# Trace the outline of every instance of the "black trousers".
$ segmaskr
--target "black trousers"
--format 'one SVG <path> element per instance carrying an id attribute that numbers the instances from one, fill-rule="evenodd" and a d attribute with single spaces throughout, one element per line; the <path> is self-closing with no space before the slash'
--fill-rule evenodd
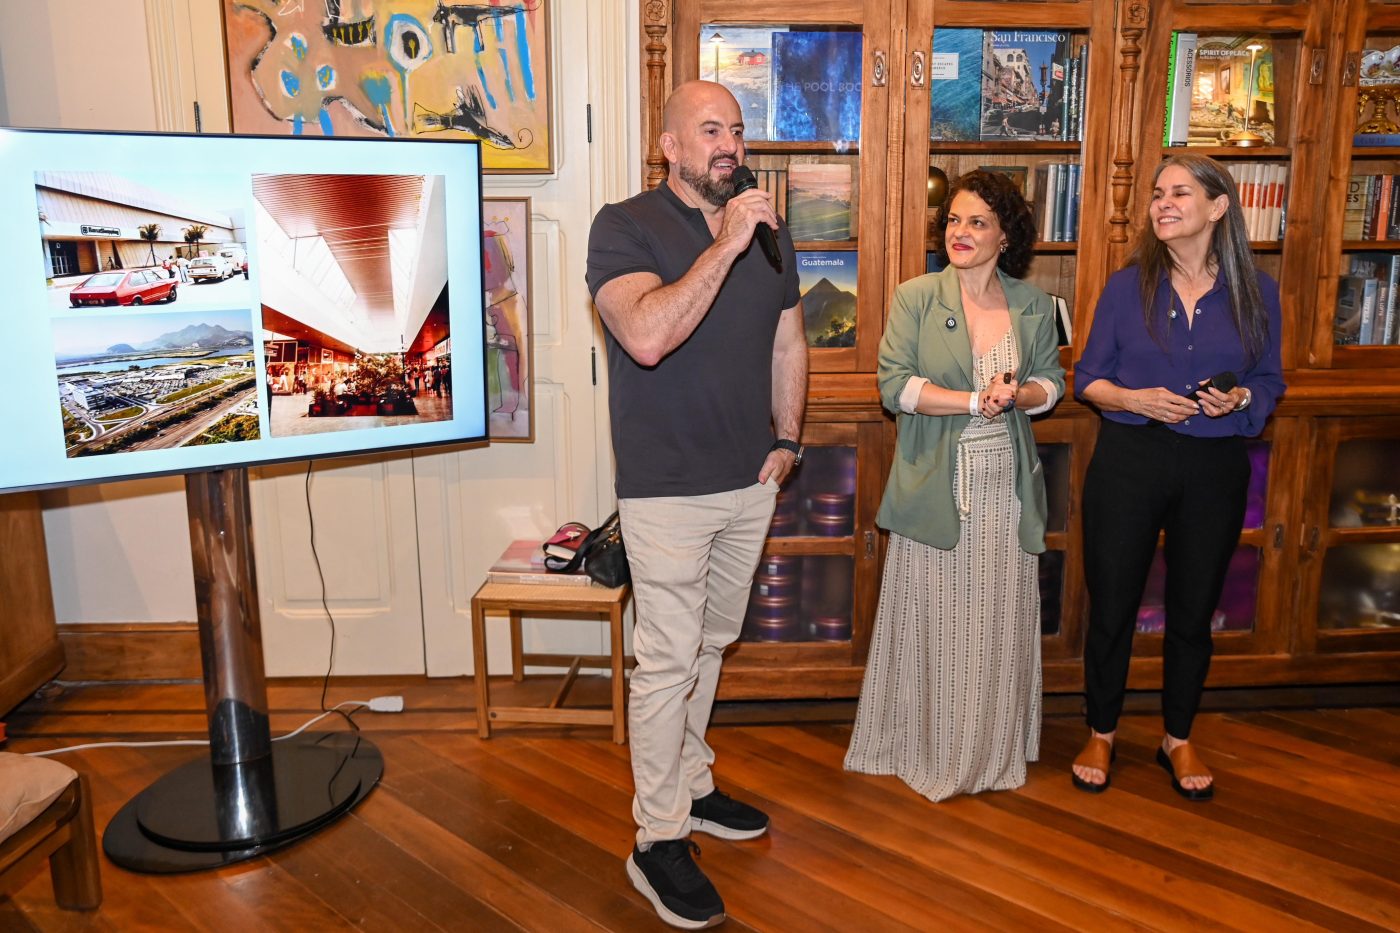
<path id="1" fill-rule="evenodd" d="M 1179 739 L 1188 739 L 1212 656 L 1211 622 L 1243 524 L 1250 469 L 1243 437 L 1199 438 L 1179 434 L 1160 424 L 1126 425 L 1105 419 L 1086 477 L 1083 499 L 1086 580 L 1090 598 L 1090 617 L 1084 657 L 1088 725 L 1097 732 L 1115 731 L 1121 712 L 1138 610 L 1160 532 L 1165 529 L 1164 557 L 1166 562 L 1163 715 L 1167 733 Z"/>

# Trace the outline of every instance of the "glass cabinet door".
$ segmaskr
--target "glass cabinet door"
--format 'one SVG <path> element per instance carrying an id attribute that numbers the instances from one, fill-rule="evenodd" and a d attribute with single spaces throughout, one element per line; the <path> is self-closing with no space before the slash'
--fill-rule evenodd
<path id="1" fill-rule="evenodd" d="M 1393 205 L 1400 205 L 1395 195 L 1400 176 L 1400 7 L 1390 3 L 1358 3 L 1343 36 L 1347 74 L 1336 94 L 1337 124 L 1333 141 L 1333 164 L 1348 167 L 1328 192 L 1323 239 L 1329 246 L 1322 255 L 1316 310 L 1309 335 L 1308 363 L 1342 370 L 1400 366 L 1400 214 Z"/>
<path id="2" fill-rule="evenodd" d="M 908 3 L 912 64 L 907 75 L 900 280 L 942 269 L 938 232 L 949 189 L 963 173 L 978 169 L 1001 173 L 1012 179 L 1031 207 L 1038 232 L 1027 279 L 1055 299 L 1064 364 L 1072 358 L 1077 308 L 1089 308 L 1097 296 L 1090 287 L 1081 295 L 1079 280 L 1099 281 L 1107 259 L 1107 178 L 1084 173 L 1085 165 L 1108 166 L 1113 39 L 1110 6 L 1085 2 L 1061 2 L 1031 11 L 1021 5 L 960 2 Z"/>
<path id="3" fill-rule="evenodd" d="M 1047 497 L 1046 550 L 1038 556 L 1041 611 L 1042 656 L 1047 660 L 1079 658 L 1084 615 L 1087 605 L 1082 581 L 1081 530 L 1077 510 L 1078 495 L 1092 446 L 1094 423 L 1090 418 L 1040 418 L 1033 422 L 1038 454 L 1041 462 Z"/>
<path id="4" fill-rule="evenodd" d="M 1297 427 L 1295 419 L 1274 419 L 1261 437 L 1246 441 L 1251 470 L 1242 534 L 1228 567 L 1224 588 L 1211 620 L 1216 655 L 1251 654 L 1279 649 L 1288 627 L 1280 616 L 1288 614 L 1290 581 L 1282 579 L 1282 570 L 1293 470 L 1289 466 L 1298 458 Z M 1147 581 L 1138 614 L 1134 655 L 1159 657 L 1165 626 L 1164 592 L 1168 570 L 1160 544 Z"/>
<path id="5" fill-rule="evenodd" d="M 1303 540 L 1308 595 L 1302 608 L 1311 617 L 1301 629 L 1315 638 L 1316 651 L 1400 650 L 1400 418 L 1324 419 L 1319 424 Z"/>
<path id="6" fill-rule="evenodd" d="M 889 19 L 885 2 L 794 3 L 700 0 L 677 10 L 674 74 L 677 83 L 696 77 L 721 83 L 735 94 L 745 121 L 746 164 L 753 170 L 760 188 L 770 193 L 794 240 L 812 372 L 850 372 L 874 370 L 884 302 L 884 248 Z"/>
<path id="7" fill-rule="evenodd" d="M 784 695 L 853 695 L 859 686 L 858 665 L 863 663 L 878 592 L 879 537 L 873 521 L 885 480 L 884 422 L 809 422 L 803 430 L 804 460 L 780 489 L 767 544 L 756 573 L 740 639 L 727 657 L 721 692 L 728 699 L 749 695 L 748 679 L 781 676 L 792 680 Z M 844 669 L 840 689 L 814 675 L 804 676 L 802 668 Z"/>

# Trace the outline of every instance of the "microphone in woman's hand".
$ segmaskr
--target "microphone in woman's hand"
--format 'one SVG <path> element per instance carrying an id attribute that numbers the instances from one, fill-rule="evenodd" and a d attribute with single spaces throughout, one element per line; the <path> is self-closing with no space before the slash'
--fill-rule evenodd
<path id="1" fill-rule="evenodd" d="M 766 257 L 777 271 L 782 272 L 782 258 L 773 229 L 763 222 L 759 222 L 756 227 L 755 238 Z M 746 166 L 741 165 L 735 167 L 731 174 L 736 195 L 757 187 L 757 181 L 752 171 Z"/>
<path id="2" fill-rule="evenodd" d="M 1189 397 L 1198 400 L 1206 388 L 1214 388 L 1223 393 L 1227 393 L 1238 385 L 1237 375 L 1231 371 L 1223 371 L 1197 384 L 1196 388 L 1189 393 Z"/>

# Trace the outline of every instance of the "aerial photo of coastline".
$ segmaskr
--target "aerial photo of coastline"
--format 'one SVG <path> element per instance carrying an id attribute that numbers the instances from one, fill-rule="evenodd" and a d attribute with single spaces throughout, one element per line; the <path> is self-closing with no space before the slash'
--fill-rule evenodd
<path id="1" fill-rule="evenodd" d="M 257 439 L 260 435 L 251 314 L 247 311 L 157 313 L 55 318 L 53 325 L 57 382 L 67 456 L 74 457 Z"/>

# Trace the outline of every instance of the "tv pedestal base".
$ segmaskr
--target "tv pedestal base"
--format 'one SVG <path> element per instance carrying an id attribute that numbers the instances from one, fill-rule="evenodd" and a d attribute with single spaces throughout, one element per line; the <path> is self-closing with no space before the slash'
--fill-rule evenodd
<path id="1" fill-rule="evenodd" d="M 347 812 L 368 794 L 382 776 L 383 760 L 376 746 L 359 732 L 306 733 L 277 743 L 270 740 L 257 596 L 249 533 L 249 496 L 246 469 L 238 468 L 186 476 L 186 486 L 210 741 L 209 752 L 162 777 L 123 806 L 104 832 L 103 849 L 114 863 L 138 872 L 169 873 L 214 868 L 262 855 L 308 836 Z"/>

